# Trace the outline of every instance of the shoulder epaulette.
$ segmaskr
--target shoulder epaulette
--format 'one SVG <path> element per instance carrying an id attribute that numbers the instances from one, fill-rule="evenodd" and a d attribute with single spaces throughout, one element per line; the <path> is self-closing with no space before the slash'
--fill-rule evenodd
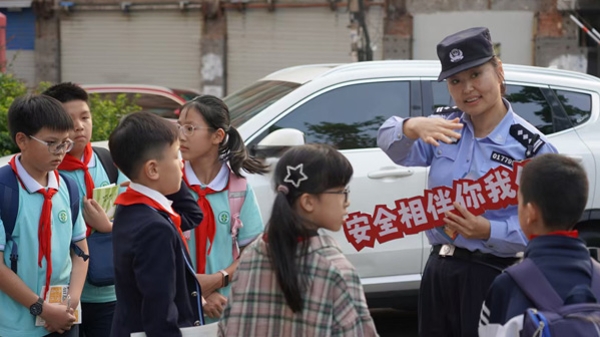
<path id="1" fill-rule="evenodd" d="M 434 114 L 441 114 L 445 115 L 457 112 L 463 112 L 456 106 L 450 107 L 446 106 L 444 107 L 438 107 L 434 110 Z"/>
<path id="2" fill-rule="evenodd" d="M 525 154 L 526 158 L 530 158 L 534 156 L 540 149 L 545 143 L 545 141 L 543 141 L 538 133 L 534 133 L 530 131 L 520 124 L 511 125 L 509 133 L 514 138 L 526 148 Z"/>

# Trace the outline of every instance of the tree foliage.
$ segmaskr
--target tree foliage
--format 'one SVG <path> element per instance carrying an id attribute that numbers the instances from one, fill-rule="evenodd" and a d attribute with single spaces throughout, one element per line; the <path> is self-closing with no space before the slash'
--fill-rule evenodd
<path id="1" fill-rule="evenodd" d="M 92 141 L 96 141 L 107 140 L 110 134 L 123 116 L 133 112 L 139 111 L 140 107 L 135 104 L 135 100 L 137 97 L 132 100 L 128 99 L 125 94 L 119 95 L 112 99 L 96 94 L 90 95 L 89 104 L 92 112 L 93 126 L 93 132 Z M 0 156 L 4 156 L 20 151 L 9 135 L 7 113 L 15 98 L 24 95 L 28 93 L 28 89 L 24 82 L 17 79 L 11 74 L 0 73 Z M 42 82 L 33 90 L 33 93 L 39 94 L 49 87 L 52 83 Z"/>

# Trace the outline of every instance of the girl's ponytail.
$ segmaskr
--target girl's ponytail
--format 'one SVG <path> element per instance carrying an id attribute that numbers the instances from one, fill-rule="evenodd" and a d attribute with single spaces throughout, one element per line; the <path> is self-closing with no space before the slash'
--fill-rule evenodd
<path id="1" fill-rule="evenodd" d="M 268 172 L 268 166 L 265 165 L 260 161 L 255 158 L 249 156 L 248 151 L 239 132 L 234 127 L 230 126 L 226 132 L 227 136 L 225 140 L 221 145 L 219 151 L 223 159 L 228 161 L 232 170 L 237 176 L 242 177 L 241 173 L 241 169 L 243 169 L 249 173 L 254 174 L 263 174 Z"/>

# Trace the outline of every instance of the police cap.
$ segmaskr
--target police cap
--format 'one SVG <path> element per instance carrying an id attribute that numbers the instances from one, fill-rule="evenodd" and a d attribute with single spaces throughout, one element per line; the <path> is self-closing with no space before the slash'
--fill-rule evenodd
<path id="1" fill-rule="evenodd" d="M 490 33 L 487 27 L 474 27 L 453 34 L 443 39 L 437 46 L 437 53 L 442 65 L 442 70 L 437 81 L 441 81 L 460 72 L 483 64 L 489 61 L 494 56 L 494 52 Z"/>

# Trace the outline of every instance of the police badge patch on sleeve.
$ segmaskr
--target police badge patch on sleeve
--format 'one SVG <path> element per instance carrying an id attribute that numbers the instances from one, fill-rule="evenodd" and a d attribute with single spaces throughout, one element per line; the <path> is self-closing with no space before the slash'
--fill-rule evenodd
<path id="1" fill-rule="evenodd" d="M 512 168 L 514 163 L 515 159 L 507 155 L 494 151 L 493 151 L 490 158 L 491 160 Z"/>

